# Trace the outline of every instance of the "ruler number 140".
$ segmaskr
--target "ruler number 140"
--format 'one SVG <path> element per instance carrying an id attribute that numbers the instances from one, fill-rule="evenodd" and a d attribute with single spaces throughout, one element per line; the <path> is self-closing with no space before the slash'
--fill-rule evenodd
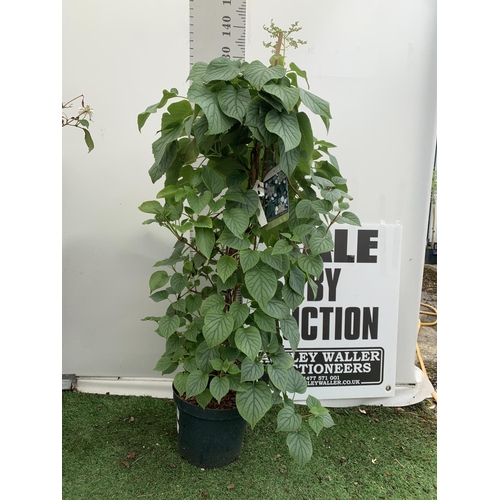
<path id="1" fill-rule="evenodd" d="M 231 17 L 226 15 L 227 16 L 222 16 L 222 29 L 223 27 L 222 35 L 225 36 L 231 36 Z M 230 58 L 230 47 L 225 46 L 223 47 L 222 48 L 222 57 Z M 229 3 L 230 5 L 231 0 L 227 0 L 229 1 L 223 1 L 223 3 Z"/>

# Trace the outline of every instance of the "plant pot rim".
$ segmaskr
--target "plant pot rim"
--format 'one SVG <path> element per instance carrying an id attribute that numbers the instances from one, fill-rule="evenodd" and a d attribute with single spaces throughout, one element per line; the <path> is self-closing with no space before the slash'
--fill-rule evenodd
<path id="1" fill-rule="evenodd" d="M 196 416 L 203 412 L 204 418 L 212 419 L 210 416 L 214 417 L 213 419 L 215 419 L 223 413 L 230 418 L 242 418 L 237 408 L 221 408 L 217 409 L 207 408 L 202 408 L 201 406 L 193 404 L 180 397 L 178 392 L 174 387 L 173 389 L 174 399 L 177 405 L 182 405 L 182 409 L 188 413 Z"/>

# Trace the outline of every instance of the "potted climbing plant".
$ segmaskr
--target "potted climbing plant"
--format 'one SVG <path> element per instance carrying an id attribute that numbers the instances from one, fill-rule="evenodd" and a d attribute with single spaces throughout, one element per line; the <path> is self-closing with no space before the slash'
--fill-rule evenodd
<path id="1" fill-rule="evenodd" d="M 167 345 L 154 370 L 173 375 L 174 397 L 179 409 L 179 453 L 193 464 L 204 467 L 224 466 L 239 455 L 246 423 L 253 428 L 274 405 L 280 405 L 276 430 L 285 433 L 290 454 L 302 465 L 312 456 L 312 435 L 334 424 L 330 414 L 315 397 L 307 396 L 307 413 L 295 405 L 293 396 L 307 392 L 307 382 L 295 367 L 293 353 L 299 345 L 300 331 L 292 313 L 302 302 L 307 285 L 316 291 L 315 279 L 323 272 L 322 253 L 334 250 L 330 227 L 335 223 L 359 224 L 358 218 L 348 210 L 351 197 L 332 152 L 333 144 L 314 137 L 308 113 L 319 115 L 328 131 L 331 117 L 329 103 L 310 91 L 306 72 L 293 63 L 286 67 L 283 53 L 294 42 L 290 35 L 299 29 L 296 22 L 287 32 L 271 24 L 273 54 L 268 65 L 260 61 L 242 62 L 222 57 L 194 64 L 187 78 L 191 82 L 186 96 L 180 96 L 176 89 L 164 90 L 161 100 L 138 115 L 138 127 L 140 131 L 150 115 L 169 104 L 162 116 L 159 135 L 152 144 L 154 163 L 148 172 L 153 183 L 162 182 L 155 199 L 142 203 L 138 209 L 152 216 L 143 224 L 158 224 L 176 238 L 170 255 L 157 262 L 149 283 L 152 300 L 168 304 L 163 315 L 143 318 L 157 323 L 156 333 L 165 339 Z M 224 411 L 241 423 L 225 423 L 222 436 L 210 436 Z M 188 430 L 185 421 L 196 418 L 197 412 L 206 414 L 208 429 L 198 422 Z M 240 442 L 230 451 L 226 442 L 233 433 Z M 207 459 L 208 452 L 220 455 Z"/>

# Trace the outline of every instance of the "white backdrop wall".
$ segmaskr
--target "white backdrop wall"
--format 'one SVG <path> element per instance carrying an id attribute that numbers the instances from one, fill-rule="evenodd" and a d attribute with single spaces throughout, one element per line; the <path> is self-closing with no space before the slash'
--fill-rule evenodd
<path id="1" fill-rule="evenodd" d="M 139 134 L 136 124 L 137 114 L 160 99 L 162 89 L 174 87 L 185 93 L 189 66 L 189 0 L 66 0 L 63 4 L 63 101 L 83 93 L 95 112 L 91 129 L 96 149 L 87 155 L 81 131 L 63 128 L 63 291 L 62 372 L 86 376 L 158 377 L 153 368 L 164 348 L 164 341 L 153 332 L 153 323 L 139 321 L 143 316 L 161 314 L 165 307 L 149 300 L 148 280 L 156 261 L 168 256 L 173 241 L 155 225 L 143 226 L 144 215 L 137 208 L 143 201 L 154 198 L 159 188 L 151 184 L 147 171 L 153 162 L 151 149 L 158 123 L 154 115 Z M 267 60 L 271 53 L 261 45 L 267 35 L 261 27 L 272 19 L 283 28 L 298 20 L 303 29 L 298 36 L 309 43 L 290 53 L 288 59 L 307 71 L 312 92 L 330 101 L 333 118 L 328 136 L 320 119 L 312 123 L 317 136 L 337 144 L 336 156 L 354 198 L 352 209 L 364 223 L 403 224 L 397 370 L 397 384 L 415 383 L 414 361 L 436 128 L 436 0 L 405 2 L 398 0 L 308 0 L 247 0 L 247 35 L 246 60 Z"/>

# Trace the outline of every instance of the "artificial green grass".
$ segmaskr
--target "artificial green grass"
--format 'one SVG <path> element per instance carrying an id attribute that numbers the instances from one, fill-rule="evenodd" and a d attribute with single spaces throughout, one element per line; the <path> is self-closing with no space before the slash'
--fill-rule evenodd
<path id="1" fill-rule="evenodd" d="M 310 462 L 302 468 L 289 456 L 285 441 L 285 434 L 275 432 L 277 407 L 252 429 L 247 428 L 242 453 L 237 460 L 225 468 L 202 470 L 187 463 L 177 454 L 176 409 L 172 400 L 138 397 L 114 396 L 63 392 L 62 417 L 62 498 L 66 500 L 159 499 L 181 500 L 216 499 L 261 499 L 313 500 L 372 499 L 387 498 L 409 500 L 437 498 L 437 417 L 429 399 L 410 407 L 396 408 L 366 406 L 351 408 L 332 408 L 331 413 L 336 425 L 313 437 L 314 454 Z"/>

